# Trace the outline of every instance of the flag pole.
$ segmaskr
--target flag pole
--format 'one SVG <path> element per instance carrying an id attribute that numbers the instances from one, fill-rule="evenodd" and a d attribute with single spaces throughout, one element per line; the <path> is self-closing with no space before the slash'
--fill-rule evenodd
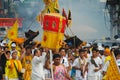
<path id="1" fill-rule="evenodd" d="M 53 70 L 52 61 L 53 59 L 52 54 L 52 50 L 48 50 L 50 51 L 50 60 L 51 68 L 51 72 L 52 80 L 54 80 L 53 75 Z"/>

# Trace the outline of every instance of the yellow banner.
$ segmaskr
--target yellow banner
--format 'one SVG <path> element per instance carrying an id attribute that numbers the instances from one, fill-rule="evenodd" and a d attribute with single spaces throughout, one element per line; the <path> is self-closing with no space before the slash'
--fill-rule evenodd
<path id="1" fill-rule="evenodd" d="M 19 24 L 18 26 L 18 20 L 16 20 L 14 24 L 11 28 L 7 30 L 7 38 L 9 39 L 13 39 L 18 37 L 18 28 Z"/>
<path id="2" fill-rule="evenodd" d="M 61 46 L 64 35 L 63 33 L 58 33 L 50 31 L 48 31 L 44 30 L 43 34 L 42 43 L 41 42 L 42 47 L 47 47 L 53 49 L 59 49 Z"/>
<path id="3" fill-rule="evenodd" d="M 113 53 L 112 54 L 110 64 L 107 71 L 106 75 L 106 79 L 104 80 L 120 80 L 120 74 L 119 69 L 116 63 L 116 60 Z"/>

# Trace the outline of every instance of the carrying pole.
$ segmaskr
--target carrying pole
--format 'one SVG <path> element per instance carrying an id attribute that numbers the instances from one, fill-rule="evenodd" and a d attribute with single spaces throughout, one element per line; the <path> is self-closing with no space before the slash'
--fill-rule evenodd
<path id="1" fill-rule="evenodd" d="M 48 50 L 50 51 L 50 60 L 51 68 L 51 72 L 52 80 L 54 80 L 53 73 L 53 67 L 52 62 L 53 64 L 52 60 L 53 60 L 52 54 L 52 50 Z"/>

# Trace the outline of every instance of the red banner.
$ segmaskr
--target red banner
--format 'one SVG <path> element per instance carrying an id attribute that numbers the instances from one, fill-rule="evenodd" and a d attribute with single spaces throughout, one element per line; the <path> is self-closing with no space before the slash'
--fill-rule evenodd
<path id="1" fill-rule="evenodd" d="M 43 28 L 45 30 L 56 32 L 58 32 L 59 30 L 59 28 L 61 33 L 64 33 L 66 22 L 66 21 L 63 17 L 61 22 L 60 22 L 60 17 L 61 18 L 60 16 L 50 15 L 44 15 Z M 60 25 L 60 23 L 63 25 L 61 25 L 62 27 L 61 28 L 59 27 Z"/>
<path id="2" fill-rule="evenodd" d="M 60 18 L 55 16 L 45 15 L 44 18 L 43 27 L 44 25 L 43 29 L 46 30 L 53 31 L 54 32 L 58 32 L 59 26 Z"/>
<path id="3" fill-rule="evenodd" d="M 4 27 L 5 26 L 9 27 L 12 26 L 13 26 L 13 25 L 17 19 L 18 19 L 19 28 L 20 27 L 22 27 L 22 18 L 4 18 L 0 18 L 0 26 Z"/>

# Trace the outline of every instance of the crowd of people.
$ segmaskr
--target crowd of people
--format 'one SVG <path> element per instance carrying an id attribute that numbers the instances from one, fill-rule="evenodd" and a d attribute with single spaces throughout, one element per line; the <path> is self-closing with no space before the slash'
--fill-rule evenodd
<path id="1" fill-rule="evenodd" d="M 63 45 L 59 50 L 46 48 L 41 47 L 41 45 L 34 42 L 30 42 L 32 43 L 27 45 L 28 46 L 23 47 L 22 44 L 18 44 L 14 42 L 13 42 L 9 45 L 7 41 L 3 40 L 2 40 L 0 44 L 0 80 L 20 80 L 19 75 L 19 73 L 22 73 L 22 80 L 105 80 L 106 72 L 108 68 L 111 58 L 111 56 L 112 52 L 115 56 L 118 67 L 120 68 L 120 48 L 119 46 L 115 47 L 106 46 L 102 45 L 101 48 L 102 46 L 101 50 L 97 44 L 89 44 L 89 46 L 81 44 L 77 47 L 72 46 L 67 44 Z M 52 56 L 51 58 L 50 51 L 51 49 L 52 51 Z"/>

